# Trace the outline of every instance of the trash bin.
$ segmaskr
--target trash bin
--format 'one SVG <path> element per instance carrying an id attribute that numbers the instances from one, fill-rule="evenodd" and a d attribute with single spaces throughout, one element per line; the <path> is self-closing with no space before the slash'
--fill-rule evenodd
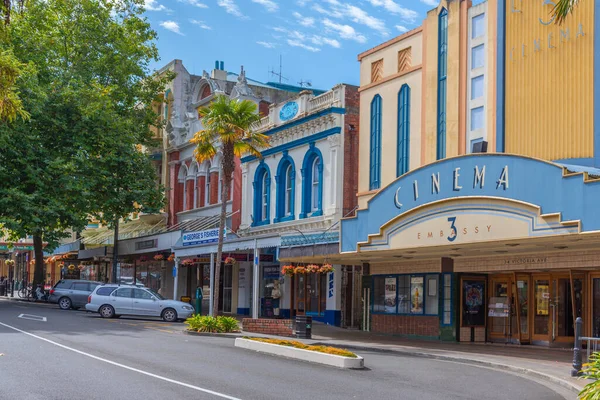
<path id="1" fill-rule="evenodd" d="M 297 338 L 307 339 L 311 339 L 312 335 L 312 316 L 297 316 L 296 319 L 295 333 Z"/>
<path id="2" fill-rule="evenodd" d="M 0 296 L 6 296 L 6 290 L 7 286 L 6 285 L 6 281 L 3 281 L 0 285 Z"/>

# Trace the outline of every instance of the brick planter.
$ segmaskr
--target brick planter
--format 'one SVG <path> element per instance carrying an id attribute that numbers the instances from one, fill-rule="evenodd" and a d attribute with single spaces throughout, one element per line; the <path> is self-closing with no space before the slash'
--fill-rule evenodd
<path id="1" fill-rule="evenodd" d="M 265 334 L 289 337 L 294 337 L 293 320 L 289 319 L 260 319 L 244 318 L 242 321 L 242 331 L 247 332 L 260 333 Z"/>

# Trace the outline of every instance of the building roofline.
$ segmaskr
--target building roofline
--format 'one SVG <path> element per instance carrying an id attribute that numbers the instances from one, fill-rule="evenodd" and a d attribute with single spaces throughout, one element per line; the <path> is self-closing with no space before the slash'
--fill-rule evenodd
<path id="1" fill-rule="evenodd" d="M 405 39 L 422 32 L 424 27 L 420 26 L 416 28 L 383 43 L 377 46 L 363 52 L 359 54 L 357 58 L 359 62 L 365 57 L 370 55 L 383 49 Z"/>

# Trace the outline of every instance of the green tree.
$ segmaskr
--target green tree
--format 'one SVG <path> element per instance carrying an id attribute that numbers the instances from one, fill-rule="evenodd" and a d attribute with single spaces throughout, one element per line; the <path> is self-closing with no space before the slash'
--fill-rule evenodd
<path id="1" fill-rule="evenodd" d="M 574 11 L 575 7 L 579 4 L 580 0 L 558 0 L 555 5 L 553 9 L 552 13 L 555 19 L 555 23 L 559 25 L 563 23 L 566 18 Z"/>
<path id="2" fill-rule="evenodd" d="M 18 120 L 0 127 L 0 221 L 14 239 L 33 235 L 36 261 L 34 283 L 43 281 L 43 242 L 52 249 L 70 228 L 81 232 L 91 215 L 102 211 L 99 201 L 109 189 L 98 192 L 101 182 L 116 183 L 105 175 L 112 173 L 103 168 L 114 168 L 113 158 L 130 156 L 142 163 L 146 162 L 132 148 L 131 143 L 148 144 L 153 136 L 149 126 L 159 126 L 161 122 L 150 106 L 169 79 L 162 77 L 149 77 L 149 63 L 158 60 L 158 52 L 154 42 L 156 35 L 142 15 L 144 11 L 142 0 L 29 0 L 23 3 L 21 12 L 12 12 L 5 34 L 7 42 L 18 60 L 35 68 L 35 74 L 17 83 L 23 100 L 23 105 L 30 115 L 29 121 Z M 123 147 L 113 153 L 116 143 L 122 143 Z M 144 174 L 149 173 L 149 167 L 138 168 Z"/>
<path id="3" fill-rule="evenodd" d="M 221 163 L 223 182 L 221 193 L 221 206 L 217 255 L 214 278 L 213 309 L 213 315 L 218 315 L 219 282 L 222 259 L 222 252 L 226 219 L 226 205 L 235 168 L 235 158 L 247 153 L 261 157 L 260 151 L 268 147 L 268 136 L 253 131 L 252 125 L 260 119 L 255 103 L 247 100 L 240 101 L 232 100 L 225 96 L 218 96 L 216 100 L 199 110 L 199 115 L 202 123 L 203 129 L 196 133 L 191 142 L 196 143 L 195 156 L 199 163 L 214 157 L 219 149 L 222 153 Z"/>

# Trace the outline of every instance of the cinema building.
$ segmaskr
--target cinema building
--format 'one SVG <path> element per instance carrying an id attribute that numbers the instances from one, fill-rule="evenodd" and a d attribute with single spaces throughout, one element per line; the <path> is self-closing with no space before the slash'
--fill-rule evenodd
<path id="1" fill-rule="evenodd" d="M 358 200 L 359 209 L 355 217 L 342 220 L 339 258 L 331 261 L 337 264 L 360 264 L 370 277 L 363 280 L 365 310 L 364 329 L 389 334 L 462 342 L 499 342 L 568 347 L 574 341 L 574 319 L 582 316 L 585 336 L 600 336 L 600 77 L 596 76 L 600 54 L 594 31 L 600 21 L 595 2 L 582 2 L 562 26 L 548 18 L 552 6 L 541 1 L 521 2 L 489 0 L 472 7 L 469 1 L 441 1 L 438 7 L 428 12 L 422 26 L 360 54 L 360 114 Z"/>

